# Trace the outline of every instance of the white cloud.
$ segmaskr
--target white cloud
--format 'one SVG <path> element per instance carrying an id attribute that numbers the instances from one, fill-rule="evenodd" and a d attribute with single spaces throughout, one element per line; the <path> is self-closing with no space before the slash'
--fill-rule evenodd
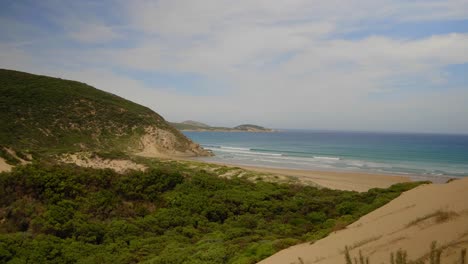
<path id="1" fill-rule="evenodd" d="M 243 0 L 236 1 L 220 0 L 193 1 L 187 0 L 162 0 L 158 1 L 138 0 L 125 3 L 129 12 L 130 18 L 136 29 L 147 32 L 173 36 L 188 36 L 210 34 L 218 30 L 238 25 L 250 25 L 261 24 L 265 25 L 279 22 L 328 21 L 341 26 L 348 27 L 363 21 L 369 22 L 383 20 L 404 21 L 445 20 L 468 19 L 468 0 L 428 0 L 406 1 L 382 0 L 378 1 L 370 0 L 349 0 L 345 1 L 339 0 L 326 1 L 294 0 L 290 1 L 270 0 L 259 0 L 255 1 Z"/>
<path id="2" fill-rule="evenodd" d="M 449 65 L 468 63 L 468 34 L 448 33 L 418 38 L 403 39 L 384 35 L 372 35 L 356 39 L 339 38 L 340 34 L 369 29 L 380 23 L 399 23 L 403 21 L 434 21 L 468 19 L 468 2 L 463 0 L 391 1 L 350 0 L 314 1 L 297 0 L 287 1 L 238 1 L 218 0 L 196 1 L 122 1 L 119 25 L 104 23 L 95 15 L 81 21 L 74 18 L 63 22 L 68 36 L 83 43 L 104 43 L 125 38 L 125 34 L 115 29 L 122 26 L 133 33 L 132 46 L 96 48 L 89 50 L 76 50 L 65 47 L 35 54 L 18 48 L 8 50 L 0 45 L 0 65 L 38 72 L 34 65 L 41 65 L 40 73 L 80 80 L 151 107 L 170 120 L 194 119 L 218 125 L 231 125 L 248 122 L 277 127 L 397 130 L 468 131 L 468 124 L 463 119 L 468 114 L 467 87 L 444 87 L 448 78 L 444 69 Z M 215 82 L 208 82 L 207 89 L 220 91 L 211 96 L 193 96 L 195 87 L 188 88 L 192 93 L 184 93 L 172 87 L 155 86 L 136 79 L 130 75 L 116 74 L 116 68 L 132 72 L 169 73 L 181 76 L 190 73 Z M 426 86 L 438 86 L 429 90 Z"/>

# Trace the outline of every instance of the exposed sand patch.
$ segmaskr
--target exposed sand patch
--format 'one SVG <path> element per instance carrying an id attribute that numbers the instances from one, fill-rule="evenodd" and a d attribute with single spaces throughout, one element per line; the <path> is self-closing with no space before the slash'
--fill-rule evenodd
<path id="1" fill-rule="evenodd" d="M 123 173 L 129 170 L 136 170 L 143 171 L 147 169 L 147 167 L 141 164 L 138 164 L 130 160 L 116 159 L 104 159 L 97 156 L 93 156 L 89 153 L 79 153 L 77 154 L 66 154 L 60 157 L 60 161 L 67 163 L 76 164 L 77 166 L 86 167 L 90 168 L 103 169 L 107 168 L 112 169 L 119 173 Z"/>
<path id="2" fill-rule="evenodd" d="M 9 148 L 5 148 L 6 151 L 16 159 L 20 161 L 21 165 L 25 165 L 31 163 L 30 161 L 26 160 L 23 159 L 18 156 L 15 151 Z M 28 155 L 30 160 L 32 159 L 31 155 Z"/>
<path id="3" fill-rule="evenodd" d="M 174 134 L 169 131 L 150 126 L 145 128 L 145 135 L 140 138 L 139 147 L 139 151 L 135 154 L 140 156 L 149 157 L 166 158 L 170 158 L 171 156 L 182 157 L 205 156 L 209 156 L 210 153 L 200 147 L 198 144 L 191 142 L 185 152 L 177 151 L 177 145 L 179 140 Z"/>
<path id="4" fill-rule="evenodd" d="M 167 131 L 152 127 L 146 127 L 145 130 L 146 134 L 140 138 L 139 148 L 140 152 L 136 153 L 136 155 L 147 157 L 153 157 L 168 158 L 167 154 L 162 154 L 168 152 L 171 147 L 174 143 L 175 138 L 173 134 Z"/>
<path id="5" fill-rule="evenodd" d="M 29 160 L 25 160 L 21 158 L 17 155 L 15 151 L 9 148 L 4 147 L 3 149 L 9 153 L 7 154 L 9 154 L 20 162 L 20 165 L 25 165 L 31 163 L 32 158 L 30 154 L 26 155 Z M 8 172 L 12 170 L 15 166 L 8 164 L 4 159 L 0 157 L 0 172 Z"/>
<path id="6" fill-rule="evenodd" d="M 2 158 L 0 156 L 0 172 L 8 172 L 12 170 L 13 166 L 10 165 L 6 163 L 6 161 Z"/>
<path id="7" fill-rule="evenodd" d="M 399 248 L 407 250 L 409 259 L 416 259 L 426 255 L 432 241 L 437 240 L 439 246 L 445 247 L 442 256 L 442 263 L 453 263 L 459 258 L 460 248 L 468 248 L 468 177 L 445 184 L 434 184 L 420 186 L 403 194 L 388 204 L 370 213 L 348 227 L 312 244 L 306 243 L 288 248 L 260 262 L 262 264 L 280 264 L 299 263 L 299 257 L 306 263 L 333 264 L 345 263 L 343 252 L 345 246 L 351 247 L 351 255 L 356 257 L 360 249 L 365 256 L 369 256 L 371 263 L 390 263 L 390 252 L 396 252 Z"/>

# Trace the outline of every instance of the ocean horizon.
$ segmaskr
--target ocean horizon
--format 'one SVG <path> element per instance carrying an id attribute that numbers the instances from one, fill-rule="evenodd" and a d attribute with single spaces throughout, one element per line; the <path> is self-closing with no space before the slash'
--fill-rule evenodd
<path id="1" fill-rule="evenodd" d="M 342 171 L 385 174 L 392 174 L 409 176 L 418 179 L 426 179 L 434 181 L 442 181 L 447 178 L 468 176 L 468 135 L 458 134 L 446 134 L 395 132 L 332 131 L 318 130 L 282 129 L 277 132 L 268 133 L 230 132 L 206 132 L 184 131 L 185 135 L 213 152 L 215 156 L 201 159 L 205 161 L 239 165 L 289 169 L 308 170 Z"/>

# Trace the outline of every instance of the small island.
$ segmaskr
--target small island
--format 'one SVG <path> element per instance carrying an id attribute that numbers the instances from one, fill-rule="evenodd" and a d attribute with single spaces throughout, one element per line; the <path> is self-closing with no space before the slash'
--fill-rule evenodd
<path id="1" fill-rule="evenodd" d="M 232 128 L 226 127 L 216 127 L 212 126 L 196 121 L 189 120 L 180 123 L 172 122 L 171 125 L 178 129 L 182 131 L 196 131 L 203 132 L 207 131 L 212 132 L 249 132 L 262 133 L 277 132 L 276 130 L 256 125 L 250 124 L 243 124 Z"/>

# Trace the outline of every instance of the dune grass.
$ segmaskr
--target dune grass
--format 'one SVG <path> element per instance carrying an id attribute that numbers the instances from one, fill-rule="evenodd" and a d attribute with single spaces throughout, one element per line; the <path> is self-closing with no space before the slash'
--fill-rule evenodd
<path id="1" fill-rule="evenodd" d="M 422 257 L 416 260 L 409 260 L 408 257 L 407 251 L 401 249 L 396 252 L 392 252 L 390 255 L 390 264 L 439 264 L 443 263 L 441 258 L 444 248 L 445 247 L 437 247 L 437 242 L 433 241 L 431 244 L 429 253 Z M 364 257 L 361 251 L 359 251 L 359 256 L 352 258 L 350 254 L 349 247 L 345 247 L 345 264 L 371 264 L 369 257 Z M 454 264 L 466 264 L 466 249 L 462 249 L 460 252 L 459 260 Z"/>

